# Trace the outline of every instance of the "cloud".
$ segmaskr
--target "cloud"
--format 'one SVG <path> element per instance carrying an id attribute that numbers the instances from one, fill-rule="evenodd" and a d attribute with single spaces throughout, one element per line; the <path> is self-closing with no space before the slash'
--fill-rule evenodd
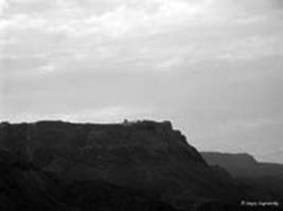
<path id="1" fill-rule="evenodd" d="M 55 72 L 56 70 L 56 66 L 52 64 L 48 64 L 43 66 L 42 66 L 38 68 L 39 75 L 40 74 L 45 74 L 43 75 L 48 74 Z"/>
<path id="2" fill-rule="evenodd" d="M 267 0 L 260 0 L 261 3 L 257 3 L 253 0 L 243 1 L 237 3 L 233 0 L 226 1 L 206 0 L 197 1 L 193 0 L 186 1 L 182 0 L 171 1 L 171 0 L 132 1 L 124 1 L 116 0 L 103 2 L 101 1 L 86 1 L 86 3 L 74 0 L 70 1 L 63 0 L 57 1 L 53 4 L 51 8 L 38 14 L 32 14 L 26 11 L 24 8 L 20 7 L 18 11 L 9 15 L 9 11 L 18 4 L 35 11 L 40 11 L 37 7 L 38 1 L 30 0 L 18 1 L 12 0 L 7 10 L 6 18 L 0 22 L 0 29 L 5 30 L 30 30 L 32 29 L 41 31 L 45 33 L 63 33 L 69 36 L 81 36 L 86 37 L 95 36 L 99 39 L 112 38 L 122 38 L 136 36 L 150 36 L 157 33 L 164 33 L 186 27 L 216 26 L 214 25 L 248 23 L 262 21 L 262 15 L 249 13 L 245 10 L 252 11 L 250 8 L 261 8 L 267 4 Z M 97 7 L 103 8 L 104 13 L 90 12 L 86 12 Z"/>
<path id="3" fill-rule="evenodd" d="M 237 40 L 232 42 L 228 44 L 221 50 L 223 52 L 219 52 L 216 57 L 227 61 L 237 61 L 242 60 L 246 61 L 251 60 L 257 60 L 265 57 L 276 56 L 283 56 L 283 47 L 282 42 L 280 37 L 274 36 L 267 37 L 265 36 L 252 36 L 244 39 Z"/>
<path id="4" fill-rule="evenodd" d="M 132 120 L 136 120 L 143 119 L 152 115 L 153 109 L 151 108 L 144 108 L 128 106 L 111 106 L 107 107 L 94 109 L 82 110 L 78 112 L 69 112 L 42 114 L 38 114 L 30 112 L 25 112 L 18 115 L 7 115 L 7 113 L 0 114 L 0 118 L 5 120 L 14 122 L 31 121 L 38 121 L 43 119 L 52 120 L 74 121 L 77 122 L 91 122 L 104 123 L 121 122 L 125 119 Z"/>
<path id="5" fill-rule="evenodd" d="M 69 32 L 70 35 L 85 36 L 89 36 L 95 34 L 116 38 L 118 37 L 141 36 L 150 35 L 156 33 L 160 33 L 165 30 L 165 31 L 169 30 L 169 26 L 182 24 L 186 21 L 194 21 L 203 9 L 201 4 L 196 6 L 182 1 L 158 1 L 159 3 L 155 11 L 148 11 L 148 3 L 138 7 L 130 7 L 126 5 L 122 5 L 102 14 L 95 14 L 77 21 L 71 21 L 68 23 L 57 28 L 55 26 L 54 31 L 59 30 Z M 48 29 L 52 29 L 52 27 Z"/>
<path id="6" fill-rule="evenodd" d="M 8 6 L 8 4 L 7 0 L 0 0 L 0 17 L 4 11 Z"/>
<path id="7" fill-rule="evenodd" d="M 136 120 L 140 118 L 144 118 L 152 113 L 152 109 L 133 107 L 125 106 L 116 106 L 112 107 L 108 107 L 96 110 L 88 110 L 84 111 L 74 114 L 75 113 L 63 115 L 63 119 L 79 121 L 88 121 L 107 122 L 119 122 L 126 118 L 130 120 Z"/>
<path id="8" fill-rule="evenodd" d="M 166 59 L 167 60 L 160 62 L 162 63 L 158 63 L 156 67 L 157 69 L 162 71 L 163 70 L 174 70 L 184 63 L 184 59 L 180 57 L 174 57 L 176 58 L 172 58 Z"/>
<path id="9" fill-rule="evenodd" d="M 227 134 L 228 130 L 230 134 L 230 132 L 247 131 L 256 130 L 265 128 L 273 126 L 279 126 L 283 125 L 283 119 L 281 118 L 270 118 L 266 117 L 264 118 L 260 117 L 262 118 L 258 118 L 250 119 L 252 118 L 244 119 L 231 119 L 227 121 L 223 122 L 223 124 L 219 124 L 219 131 L 225 131 Z"/>
<path id="10" fill-rule="evenodd" d="M 73 1 L 62 1 L 57 1 L 53 11 L 36 15 L 28 13 L 19 12 L 9 16 L 1 22 L 1 28 L 24 29 L 36 28 L 39 30 L 56 33 L 59 32 L 64 32 L 70 35 L 85 35 L 97 34 L 106 35 L 111 37 L 124 36 L 130 33 L 136 35 L 142 33 L 152 34 L 153 33 L 159 33 L 165 30 L 170 30 L 168 26 L 188 25 L 197 23 L 219 21 L 223 19 L 216 16 L 216 14 L 211 7 L 211 1 L 207 0 L 203 0 L 196 3 L 196 1 L 173 1 L 165 0 L 145 1 L 145 3 L 136 3 L 135 6 L 129 6 L 132 4 L 121 4 L 101 14 L 99 12 L 98 14 L 84 15 L 85 8 L 77 2 Z M 36 1 L 29 1 L 20 2 L 14 1 L 13 4 L 19 4 L 28 5 L 28 7 L 35 10 L 34 5 Z"/>

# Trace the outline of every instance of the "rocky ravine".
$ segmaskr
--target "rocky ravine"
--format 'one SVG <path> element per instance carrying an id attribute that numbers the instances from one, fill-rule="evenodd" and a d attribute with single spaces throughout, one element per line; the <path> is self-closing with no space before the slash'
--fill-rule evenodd
<path id="1" fill-rule="evenodd" d="M 14 210 L 13 199 L 20 199 L 17 209 L 22 206 L 36 206 L 32 210 L 44 205 L 45 210 L 72 210 L 114 210 L 133 210 L 128 206 L 133 206 L 137 210 L 164 210 L 182 209 L 194 210 L 202 204 L 220 201 L 224 203 L 238 200 L 238 191 L 231 177 L 223 169 L 209 167 L 195 148 L 189 145 L 180 131 L 173 129 L 170 122 L 164 122 L 142 121 L 134 123 L 116 124 L 77 124 L 58 121 L 41 121 L 43 122 L 18 124 L 0 123 L 0 168 L 2 172 L 0 180 L 0 206 L 9 205 L 6 209 Z"/>

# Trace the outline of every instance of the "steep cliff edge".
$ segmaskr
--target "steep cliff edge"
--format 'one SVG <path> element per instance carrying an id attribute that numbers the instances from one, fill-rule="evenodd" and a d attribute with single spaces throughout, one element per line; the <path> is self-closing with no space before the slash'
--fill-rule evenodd
<path id="1" fill-rule="evenodd" d="M 142 121 L 134 123 L 114 124 L 77 124 L 58 121 L 41 121 L 43 122 L 15 124 L 4 123 L 0 124 L 0 149 L 7 151 L 17 157 L 18 161 L 32 164 L 36 169 L 49 175 L 54 175 L 69 185 L 76 183 L 83 183 L 87 181 L 99 181 L 148 193 L 152 198 L 167 202 L 176 208 L 190 208 L 201 202 L 217 200 L 229 201 L 237 196 L 237 191 L 232 179 L 227 175 L 208 166 L 196 149 L 188 144 L 185 137 L 178 130 L 174 130 L 170 122 L 164 122 Z"/>

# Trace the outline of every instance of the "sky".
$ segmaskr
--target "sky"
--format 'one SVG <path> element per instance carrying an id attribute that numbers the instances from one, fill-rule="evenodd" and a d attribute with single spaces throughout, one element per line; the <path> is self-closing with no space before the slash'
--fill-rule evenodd
<path id="1" fill-rule="evenodd" d="M 259 160 L 283 163 L 283 43 L 283 0 L 95 0 L 0 0 L 0 120 L 14 122 L 33 121 L 45 119 L 59 119 L 78 122 L 120 122 L 124 119 L 133 120 L 141 119 L 170 120 L 176 129 L 180 129 L 187 137 L 189 143 L 201 150 L 208 151 L 249 152 Z"/>

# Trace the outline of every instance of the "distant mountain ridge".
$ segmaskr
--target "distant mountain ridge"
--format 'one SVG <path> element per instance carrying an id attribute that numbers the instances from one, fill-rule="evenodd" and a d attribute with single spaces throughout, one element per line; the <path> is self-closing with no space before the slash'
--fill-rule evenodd
<path id="1" fill-rule="evenodd" d="M 235 154 L 231 153 L 206 152 L 202 152 L 201 155 L 211 167 L 216 166 L 223 168 L 232 175 L 234 179 L 238 184 L 238 185 L 243 192 L 246 198 L 252 201 L 278 201 L 282 208 L 283 202 L 283 164 L 265 163 L 259 162 L 254 159 L 251 155 L 244 153 Z"/>
<path id="2" fill-rule="evenodd" d="M 283 164 L 268 163 L 264 162 L 259 162 L 252 156 L 246 153 L 229 153 L 209 152 L 201 152 L 202 157 L 204 158 L 209 165 L 217 165 L 227 170 L 232 176 L 237 177 L 248 177 L 255 178 L 262 177 L 279 176 L 283 176 Z"/>

